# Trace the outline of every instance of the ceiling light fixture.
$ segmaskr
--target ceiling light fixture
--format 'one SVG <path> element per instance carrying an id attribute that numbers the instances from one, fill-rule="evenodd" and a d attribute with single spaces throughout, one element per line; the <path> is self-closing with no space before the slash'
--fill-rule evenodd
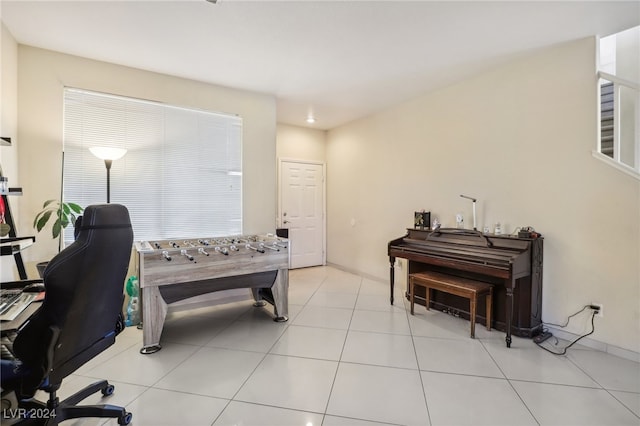
<path id="1" fill-rule="evenodd" d="M 310 116 L 307 117 L 306 122 L 310 124 L 316 123 L 314 122 L 316 121 L 314 117 L 310 115 Z"/>

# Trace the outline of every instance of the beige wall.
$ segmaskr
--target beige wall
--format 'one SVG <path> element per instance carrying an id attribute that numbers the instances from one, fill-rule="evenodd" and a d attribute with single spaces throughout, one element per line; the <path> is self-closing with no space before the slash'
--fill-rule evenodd
<path id="1" fill-rule="evenodd" d="M 276 153 L 278 159 L 290 159 L 321 162 L 326 162 L 326 131 L 283 124 L 278 123 L 277 127 L 276 140 L 277 140 Z"/>
<path id="2" fill-rule="evenodd" d="M 328 262 L 388 280 L 387 241 L 400 236 L 411 226 L 413 212 L 424 208 L 446 225 L 455 227 L 455 213 L 463 212 L 467 227 L 471 227 L 471 202 L 458 196 L 464 194 L 478 198 L 478 227 L 499 221 L 509 234 L 518 226 L 532 226 L 545 236 L 543 319 L 547 322 L 564 322 L 568 315 L 595 301 L 604 305 L 604 318 L 597 319 L 594 340 L 640 352 L 640 227 L 640 182 L 592 158 L 591 151 L 595 148 L 597 107 L 594 39 L 586 39 L 542 50 L 500 68 L 330 131 L 327 138 Z M 567 330 L 579 334 L 589 330 L 585 321 L 574 321 Z"/>
<path id="3" fill-rule="evenodd" d="M 17 147 L 19 143 L 17 136 L 17 56 L 18 47 L 16 41 L 1 22 L 0 27 L 0 136 L 12 138 L 12 146 L 0 146 L 0 163 L 4 176 L 8 177 L 10 187 L 18 187 L 22 185 L 18 177 L 18 160 Z M 0 281 L 13 281 L 17 273 L 13 257 L 3 256 L 0 260 Z M 20 221 L 20 211 L 17 197 L 9 197 L 11 211 L 16 221 Z"/>
<path id="4" fill-rule="evenodd" d="M 276 123 L 275 97 L 197 82 L 20 45 L 18 52 L 19 79 L 18 84 L 18 136 L 21 142 L 19 149 L 20 177 L 26 195 L 22 197 L 24 217 L 33 218 L 44 200 L 59 197 L 60 187 L 62 141 L 63 87 L 68 86 L 169 103 L 177 105 L 238 114 L 243 118 L 243 224 L 245 233 L 273 232 L 275 228 L 276 194 L 275 145 Z M 38 261 L 47 259 L 56 252 L 55 242 L 41 232 L 37 246 L 28 251 L 28 260 Z M 27 222 L 23 227 L 24 232 L 33 232 Z"/>

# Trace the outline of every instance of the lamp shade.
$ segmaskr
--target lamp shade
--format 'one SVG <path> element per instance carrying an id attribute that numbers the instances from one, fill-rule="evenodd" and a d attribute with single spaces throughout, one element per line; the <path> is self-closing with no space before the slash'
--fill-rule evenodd
<path id="1" fill-rule="evenodd" d="M 102 147 L 91 147 L 89 149 L 93 155 L 101 159 L 106 160 L 116 160 L 122 158 L 126 154 L 127 150 L 122 148 Z"/>

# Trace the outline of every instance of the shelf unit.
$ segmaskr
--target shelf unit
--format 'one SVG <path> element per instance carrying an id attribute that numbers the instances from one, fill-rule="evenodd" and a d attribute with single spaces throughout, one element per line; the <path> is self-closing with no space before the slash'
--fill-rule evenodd
<path id="1" fill-rule="evenodd" d="M 4 215 L 5 223 L 10 226 L 10 229 L 7 237 L 0 238 L 0 254 L 3 256 L 12 255 L 14 259 L 19 276 L 21 280 L 26 280 L 28 279 L 23 259 L 21 253 L 23 250 L 35 243 L 35 236 L 31 236 L 17 237 L 15 229 L 15 225 L 11 211 L 8 196 L 13 195 L 22 195 L 21 188 L 9 188 L 7 192 L 1 195 L 5 210 Z"/>

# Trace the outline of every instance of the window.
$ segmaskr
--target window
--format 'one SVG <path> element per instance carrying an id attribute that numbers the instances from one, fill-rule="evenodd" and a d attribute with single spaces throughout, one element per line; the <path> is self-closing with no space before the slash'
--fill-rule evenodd
<path id="1" fill-rule="evenodd" d="M 640 178 L 640 47 L 640 27 L 636 27 L 626 31 L 602 38 L 600 42 L 599 68 L 600 118 L 600 128 L 597 148 L 594 155 L 630 174 Z"/>
<path id="2" fill-rule="evenodd" d="M 120 159 L 113 161 L 110 173 L 111 202 L 125 205 L 129 210 L 136 240 L 198 238 L 242 234 L 242 121 L 240 117 L 166 105 L 160 103 L 68 88 L 64 92 L 64 200 L 84 206 L 106 202 L 107 171 L 104 162 L 89 151 L 90 147 L 108 147 L 125 148 L 128 152 Z M 70 226 L 66 231 L 65 241 L 73 241 L 73 231 Z"/>

